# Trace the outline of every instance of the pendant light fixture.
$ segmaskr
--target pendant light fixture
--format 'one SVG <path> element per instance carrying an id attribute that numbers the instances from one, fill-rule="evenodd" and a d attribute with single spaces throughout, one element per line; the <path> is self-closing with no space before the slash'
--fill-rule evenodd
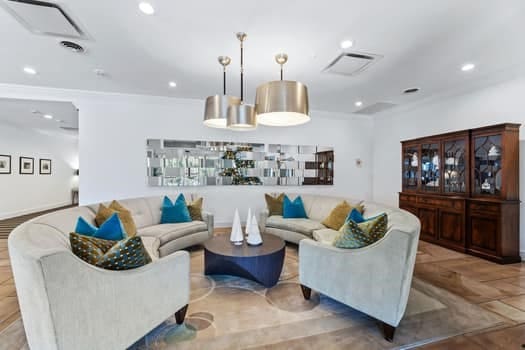
<path id="1" fill-rule="evenodd" d="M 254 106 L 244 104 L 244 46 L 243 44 L 247 36 L 246 33 L 240 32 L 235 34 L 240 42 L 240 53 L 241 51 L 240 60 L 240 104 L 236 104 L 228 106 L 227 119 L 227 127 L 233 130 L 240 131 L 247 131 L 254 130 L 257 126 L 257 121 Z"/>
<path id="2" fill-rule="evenodd" d="M 294 81 L 283 80 L 283 65 L 288 61 L 288 56 L 284 53 L 280 53 L 275 56 L 275 60 L 281 66 L 281 80 L 268 82 L 259 86 L 256 91 L 256 99 L 255 103 L 258 123 L 269 126 L 293 126 L 303 124 L 310 121 L 308 97 L 307 87 L 300 82 Z"/>
<path id="3" fill-rule="evenodd" d="M 241 101 L 240 98 L 233 96 L 228 96 L 226 93 L 226 68 L 231 62 L 231 58 L 227 56 L 218 56 L 218 62 L 223 66 L 223 95 L 209 96 L 205 101 L 204 124 L 209 127 L 218 128 L 227 128 L 227 119 L 228 107 L 235 105 L 239 105 Z"/>

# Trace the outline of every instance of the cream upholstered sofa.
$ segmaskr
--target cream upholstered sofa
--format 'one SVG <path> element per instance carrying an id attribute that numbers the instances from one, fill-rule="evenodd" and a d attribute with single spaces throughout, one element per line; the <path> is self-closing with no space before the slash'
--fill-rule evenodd
<path id="1" fill-rule="evenodd" d="M 304 297 L 309 300 L 311 291 L 315 290 L 381 321 L 386 340 L 392 341 L 394 333 L 404 314 L 408 300 L 416 256 L 421 223 L 415 216 L 403 210 L 365 201 L 365 217 L 370 217 L 385 212 L 388 217 L 388 231 L 382 239 L 369 246 L 358 249 L 343 249 L 334 247 L 332 243 L 339 232 L 325 227 L 320 223 L 338 203 L 345 199 L 350 203 L 356 204 L 360 201 L 350 199 L 324 196 L 301 195 L 309 219 L 284 219 L 279 216 L 269 217 L 267 212 L 262 213 L 261 228 L 267 233 L 277 235 L 288 241 L 299 243 L 299 277 Z M 288 195 L 292 198 L 297 195 Z"/>
<path id="2" fill-rule="evenodd" d="M 213 216 L 205 214 L 206 222 L 197 222 L 198 225 L 176 224 L 159 225 L 162 196 L 123 200 L 119 202 L 131 211 L 142 240 L 152 259 L 152 263 L 136 269 L 121 271 L 104 270 L 86 263 L 72 253 L 69 241 L 69 233 L 74 230 L 79 215 L 93 223 L 98 205 L 77 207 L 59 211 L 36 218 L 19 226 L 9 235 L 8 246 L 23 323 L 30 348 L 51 350 L 56 349 L 125 349 L 175 313 L 177 322 L 182 324 L 189 300 L 190 284 L 190 265 L 188 251 L 175 251 L 206 240 L 213 231 Z"/>

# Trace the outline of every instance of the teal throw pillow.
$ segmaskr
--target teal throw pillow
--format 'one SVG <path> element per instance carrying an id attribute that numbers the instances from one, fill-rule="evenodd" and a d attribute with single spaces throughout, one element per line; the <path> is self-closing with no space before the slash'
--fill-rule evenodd
<path id="1" fill-rule="evenodd" d="M 308 218 L 305 210 L 303 202 L 301 196 L 299 196 L 292 201 L 285 195 L 283 202 L 283 218 Z"/>
<path id="2" fill-rule="evenodd" d="M 76 233 L 83 235 L 101 239 L 106 240 L 118 241 L 128 237 L 128 236 L 124 229 L 121 221 L 117 213 L 115 213 L 98 228 L 94 226 L 87 222 L 84 218 L 80 217 L 78 218 L 75 230 Z"/>
<path id="3" fill-rule="evenodd" d="M 188 209 L 184 195 L 180 194 L 174 203 L 165 195 L 162 207 L 161 224 L 176 223 L 190 222 L 192 221 L 190 213 Z"/>
<path id="4" fill-rule="evenodd" d="M 364 247 L 374 243 L 384 237 L 387 231 L 388 221 L 387 214 L 384 213 L 361 223 L 358 223 L 352 220 L 348 220 L 339 230 L 340 234 L 335 239 L 333 243 L 334 246 L 340 248 L 346 248 L 355 249 Z"/>
<path id="5" fill-rule="evenodd" d="M 350 220 L 351 220 L 357 223 L 361 223 L 365 221 L 365 219 L 361 213 L 355 208 L 353 208 L 347 217 L 345 221 L 346 222 Z"/>

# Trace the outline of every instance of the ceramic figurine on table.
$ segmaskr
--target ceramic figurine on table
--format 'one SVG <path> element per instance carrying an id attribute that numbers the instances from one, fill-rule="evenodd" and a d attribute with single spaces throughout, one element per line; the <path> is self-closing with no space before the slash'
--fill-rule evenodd
<path id="1" fill-rule="evenodd" d="M 235 245 L 242 245 L 243 243 L 244 238 L 241 225 L 240 218 L 238 211 L 236 208 L 235 212 L 234 217 L 231 234 L 230 237 L 230 241 Z"/>
<path id="2" fill-rule="evenodd" d="M 250 221 L 251 225 L 249 231 L 249 235 L 247 239 L 247 244 L 254 246 L 262 244 L 262 239 L 258 225 L 257 218 L 256 220 L 255 214 Z"/>
<path id="3" fill-rule="evenodd" d="M 252 215 L 251 208 L 248 209 L 248 214 L 246 222 L 245 233 L 247 237 L 249 235 L 249 231 L 251 226 L 251 219 Z"/>

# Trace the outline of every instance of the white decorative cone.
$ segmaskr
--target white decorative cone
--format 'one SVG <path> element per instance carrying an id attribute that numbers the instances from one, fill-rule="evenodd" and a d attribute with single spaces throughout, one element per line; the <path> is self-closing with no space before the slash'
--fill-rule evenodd
<path id="1" fill-rule="evenodd" d="M 254 215 L 251 220 L 250 230 L 249 231 L 249 235 L 247 239 L 247 243 L 250 245 L 258 245 L 262 244 L 262 239 L 258 225 L 257 219 L 256 219 L 255 215 Z"/>
<path id="2" fill-rule="evenodd" d="M 241 225 L 240 218 L 238 211 L 238 209 L 235 210 L 235 211 L 231 234 L 230 236 L 230 240 L 233 244 L 238 245 L 242 245 L 244 237 L 243 234 Z"/>
<path id="3" fill-rule="evenodd" d="M 251 226 L 251 216 L 252 218 L 251 208 L 248 209 L 248 214 L 246 223 L 245 232 L 248 237 L 249 233 Z"/>

